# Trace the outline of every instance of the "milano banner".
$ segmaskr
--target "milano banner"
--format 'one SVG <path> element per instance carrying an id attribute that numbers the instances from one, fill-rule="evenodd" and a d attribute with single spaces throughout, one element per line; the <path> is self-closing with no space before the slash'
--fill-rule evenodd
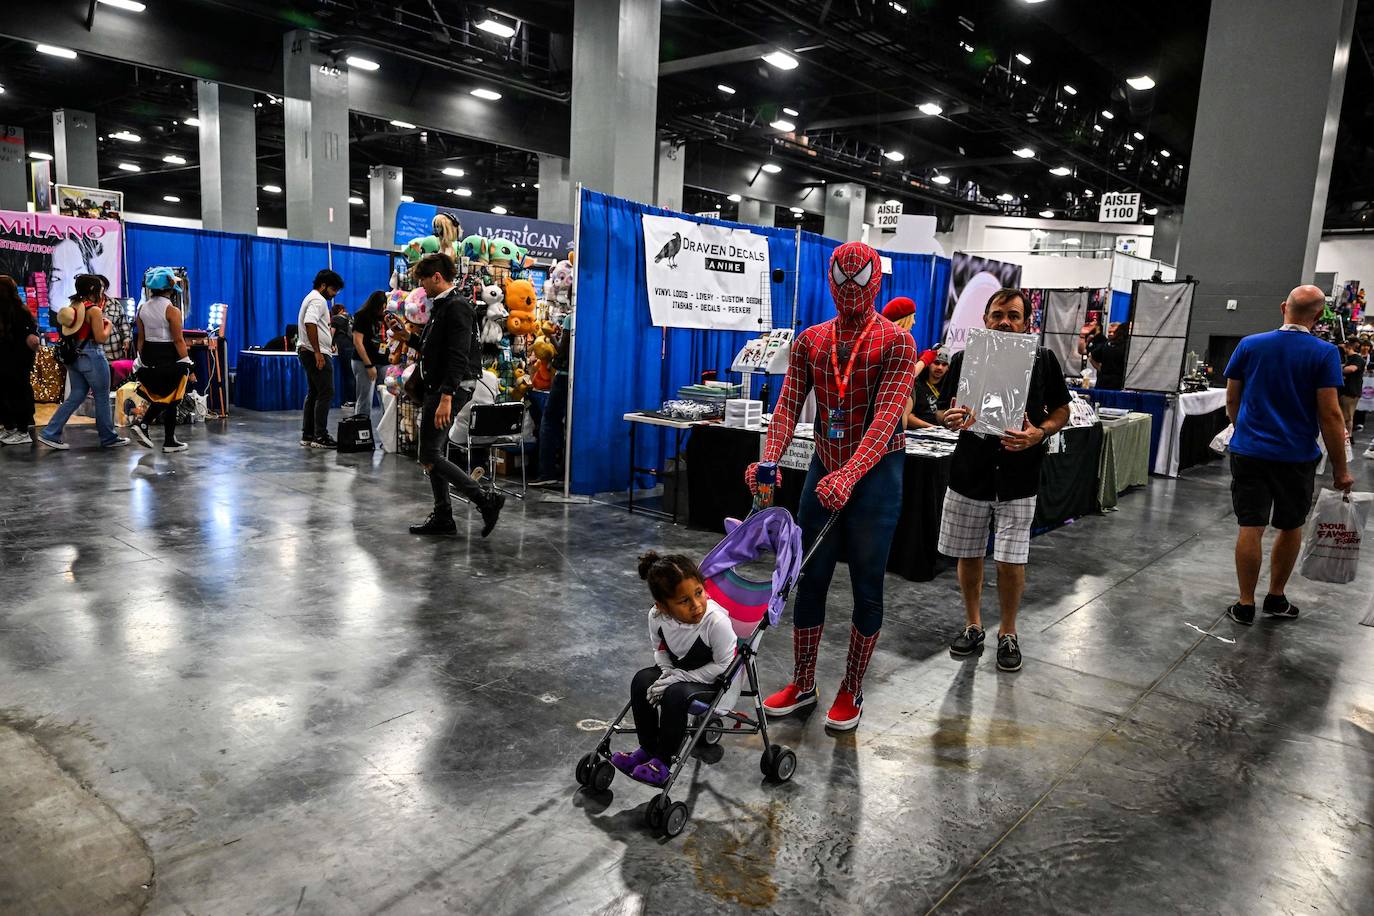
<path id="1" fill-rule="evenodd" d="M 971 329 L 984 327 L 983 313 L 989 299 L 999 288 L 1020 288 L 1022 265 L 978 257 L 957 251 L 952 258 L 951 282 L 945 316 L 944 345 L 953 352 L 964 350 L 967 332 Z"/>
<path id="2" fill-rule="evenodd" d="M 39 316 L 40 325 L 46 326 L 48 308 L 64 305 L 73 291 L 74 277 L 84 273 L 100 274 L 110 279 L 110 295 L 120 296 L 122 288 L 122 225 L 119 221 L 75 218 L 39 213 L 0 211 L 0 273 L 13 277 L 24 292 L 31 310 Z"/>
<path id="3" fill-rule="evenodd" d="M 653 326 L 750 331 L 758 331 L 769 293 L 769 257 L 767 237 L 742 230 L 647 214 L 642 216 L 647 290 Z"/>

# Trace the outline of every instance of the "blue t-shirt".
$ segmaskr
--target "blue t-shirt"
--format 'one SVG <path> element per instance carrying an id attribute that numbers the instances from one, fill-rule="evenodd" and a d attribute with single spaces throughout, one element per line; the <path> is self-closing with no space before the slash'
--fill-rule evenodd
<path id="1" fill-rule="evenodd" d="M 1319 388 L 1340 388 L 1343 382 L 1341 360 L 1337 346 L 1300 331 L 1277 330 L 1243 338 L 1226 368 L 1225 377 L 1243 382 L 1242 398 L 1229 450 L 1248 457 L 1287 462 L 1313 461 L 1319 458 L 1317 395 Z"/>

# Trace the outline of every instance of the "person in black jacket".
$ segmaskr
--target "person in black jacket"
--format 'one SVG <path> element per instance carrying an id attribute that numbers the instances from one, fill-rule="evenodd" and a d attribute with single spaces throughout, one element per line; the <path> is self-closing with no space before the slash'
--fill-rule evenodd
<path id="1" fill-rule="evenodd" d="M 417 342 L 411 341 L 420 356 L 415 372 L 420 378 L 418 389 L 423 393 L 419 433 L 419 461 L 429 474 L 434 500 L 433 511 L 424 523 L 410 527 L 411 534 L 450 535 L 457 533 L 451 506 L 450 484 L 479 509 L 483 520 L 482 537 L 488 536 L 496 525 L 506 497 L 496 492 L 489 493 L 447 457 L 447 428 L 471 395 L 482 370 L 477 359 L 480 326 L 476 321 L 473 308 L 453 285 L 457 270 L 451 258 L 441 252 L 423 256 L 413 269 L 414 276 L 430 300 L 430 316 Z M 393 324 L 394 335 L 405 341 L 412 336 Z"/>

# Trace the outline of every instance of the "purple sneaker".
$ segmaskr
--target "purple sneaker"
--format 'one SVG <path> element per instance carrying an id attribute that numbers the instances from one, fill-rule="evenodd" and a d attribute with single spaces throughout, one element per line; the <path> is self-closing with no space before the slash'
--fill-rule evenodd
<path id="1" fill-rule="evenodd" d="M 628 775 L 632 775 L 634 770 L 638 767 L 652 759 L 652 755 L 644 747 L 639 747 L 633 753 L 617 752 L 612 754 L 610 760 L 615 768 Z"/>
<path id="2" fill-rule="evenodd" d="M 654 787 L 661 787 L 667 783 L 670 773 L 670 769 L 667 764 L 655 757 L 645 763 L 638 766 L 629 774 L 633 779 Z"/>

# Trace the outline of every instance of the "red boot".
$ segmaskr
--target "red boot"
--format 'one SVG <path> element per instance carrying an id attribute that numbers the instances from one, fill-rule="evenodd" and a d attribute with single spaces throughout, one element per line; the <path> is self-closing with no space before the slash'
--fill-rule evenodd
<path id="1" fill-rule="evenodd" d="M 823 626 L 802 628 L 794 627 L 793 633 L 794 653 L 794 680 L 781 690 L 768 697 L 763 703 L 765 713 L 771 717 L 786 715 L 816 703 L 818 699 L 814 675 Z"/>
<path id="2" fill-rule="evenodd" d="M 861 716 L 863 699 L 862 686 L 864 676 L 880 633 L 864 636 L 852 625 L 846 665 L 846 671 L 835 700 L 826 717 L 825 724 L 832 729 L 847 730 L 855 728 Z"/>

